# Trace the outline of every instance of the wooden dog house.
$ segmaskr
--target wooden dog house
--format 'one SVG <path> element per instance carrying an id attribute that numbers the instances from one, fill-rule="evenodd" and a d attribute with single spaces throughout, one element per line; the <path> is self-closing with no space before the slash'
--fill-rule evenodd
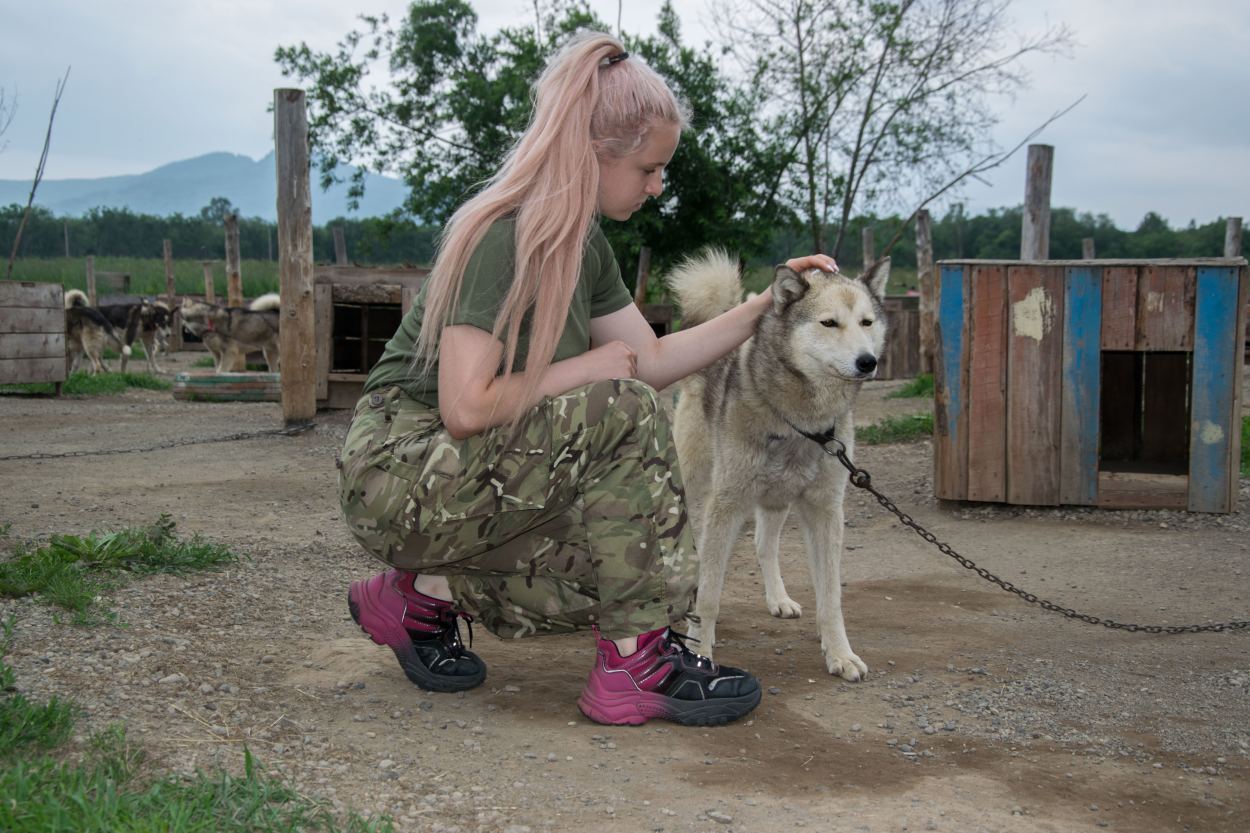
<path id="1" fill-rule="evenodd" d="M 316 351 L 316 399 L 318 408 L 352 408 L 360 396 L 369 371 L 381 356 L 386 344 L 395 332 L 429 273 L 429 269 L 420 267 L 383 269 L 340 266 L 317 266 L 314 270 L 314 296 Z"/>
<path id="2" fill-rule="evenodd" d="M 1238 489 L 1243 354 L 1242 335 L 1246 327 L 1247 261 L 1243 258 L 1181 260 L 943 261 L 938 264 L 935 406 L 935 490 L 937 498 L 1033 505 L 1083 505 L 1113 508 L 1175 508 L 1209 512 L 1232 512 Z"/>
<path id="3" fill-rule="evenodd" d="M 54 383 L 57 396 L 66 378 L 66 316 L 64 308 L 64 288 L 59 284 L 4 280 L 0 282 L 0 384 L 35 383 Z"/>

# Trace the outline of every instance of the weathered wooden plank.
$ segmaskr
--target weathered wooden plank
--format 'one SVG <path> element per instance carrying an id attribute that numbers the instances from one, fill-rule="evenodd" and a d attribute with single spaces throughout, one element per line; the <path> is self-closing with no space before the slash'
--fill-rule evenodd
<path id="1" fill-rule="evenodd" d="M 1104 471 L 1099 473 L 1097 507 L 1112 509 L 1186 509 L 1190 478 L 1182 475 L 1169 475 L 1133 472 L 1116 472 Z"/>
<path id="2" fill-rule="evenodd" d="M 0 384 L 8 384 L 56 382 L 63 382 L 66 378 L 66 363 L 64 355 L 57 357 L 33 358 L 0 358 Z"/>
<path id="3" fill-rule="evenodd" d="M 390 304 L 398 306 L 402 304 L 402 295 L 404 287 L 398 283 L 382 284 L 359 284 L 331 283 L 333 302 L 338 303 L 371 304 Z"/>
<path id="4" fill-rule="evenodd" d="M 289 427 L 315 418 L 318 381 L 316 374 L 318 363 L 315 326 L 312 210 L 311 202 L 309 135 L 305 92 L 297 89 L 276 89 L 274 93 L 274 128 L 277 181 L 279 274 L 282 320 L 280 331 L 282 411 L 285 425 Z"/>
<path id="5" fill-rule="evenodd" d="M 1101 344 L 1103 350 L 1129 351 L 1136 348 L 1136 326 L 1138 267 L 1112 266 L 1102 269 L 1102 311 Z"/>
<path id="6" fill-rule="evenodd" d="M 314 330 L 316 341 L 316 398 L 320 401 L 328 397 L 328 377 L 333 346 L 333 305 L 331 285 L 321 284 L 314 287 L 314 311 L 315 321 Z"/>
<path id="7" fill-rule="evenodd" d="M 359 267 L 339 267 L 319 265 L 314 267 L 314 283 L 356 285 L 395 284 L 420 288 L 431 271 L 424 267 L 383 268 Z"/>
<path id="8" fill-rule="evenodd" d="M 1008 500 L 1012 504 L 1057 505 L 1059 501 L 1059 458 L 1062 368 L 1063 348 L 1061 327 L 1064 319 L 1064 275 L 1061 267 L 1023 266 L 1008 268 L 1007 289 L 1010 308 L 1008 346 L 1007 401 L 1007 434 Z"/>
<path id="9" fill-rule="evenodd" d="M 1195 268 L 1190 266 L 1160 266 L 1150 265 L 1143 267 L 1138 280 L 1137 331 L 1135 349 L 1143 351 L 1187 351 L 1193 348 L 1193 329 Z"/>
<path id="10" fill-rule="evenodd" d="M 1033 144 L 1028 146 L 1024 205 L 1022 213 L 1021 260 L 1045 260 L 1048 256 L 1051 206 L 1050 202 L 1051 194 L 1054 147 L 1049 145 Z"/>
<path id="11" fill-rule="evenodd" d="M 1000 502 L 1007 500 L 1006 422 L 1007 418 L 1007 314 L 1006 269 L 1000 266 L 973 267 L 971 278 L 971 309 L 968 390 L 968 476 L 967 499 Z"/>
<path id="12" fill-rule="evenodd" d="M 281 385 L 278 373 L 231 372 L 215 373 L 211 372 L 184 372 L 175 374 L 172 388 L 173 398 L 184 401 L 281 401 Z"/>
<path id="13" fill-rule="evenodd" d="M 66 347 L 64 333 L 0 333 L 0 358 L 17 359 L 44 358 L 59 358 L 64 359 Z"/>
<path id="14" fill-rule="evenodd" d="M 877 379 L 886 380 L 915 377 L 919 372 L 919 327 L 920 323 L 919 308 L 919 296 L 892 296 L 885 299 L 884 306 L 888 330 L 884 349 L 879 357 Z"/>
<path id="15" fill-rule="evenodd" d="M 1232 454 L 1235 436 L 1240 432 L 1239 419 L 1240 403 L 1234 399 L 1237 381 L 1241 374 L 1242 350 L 1238 326 L 1244 299 L 1244 288 L 1240 286 L 1239 270 L 1231 268 L 1200 268 L 1197 272 L 1197 293 L 1195 315 L 1196 340 L 1193 360 L 1193 389 L 1190 440 L 1190 482 L 1188 508 L 1192 511 L 1231 512 L 1235 501 L 1239 461 Z"/>
<path id="16" fill-rule="evenodd" d="M 934 480 L 935 494 L 940 499 L 963 500 L 967 495 L 967 461 L 968 439 L 965 364 L 967 344 L 967 307 L 969 271 L 959 266 L 945 266 L 940 269 L 937 291 L 935 390 Z"/>
<path id="17" fill-rule="evenodd" d="M 0 307 L 0 333 L 65 333 L 65 312 L 63 308 L 7 307 Z"/>
<path id="18" fill-rule="evenodd" d="M 63 309 L 63 298 L 64 290 L 60 284 L 37 282 L 0 280 L 0 307 L 19 307 Z"/>
<path id="19" fill-rule="evenodd" d="M 1096 502 L 1098 485 L 1099 411 L 1100 394 L 1102 301 L 1103 276 L 1098 268 L 1070 268 L 1065 269 L 1065 283 L 1060 460 L 1060 503 L 1076 505 L 1091 505 Z"/>

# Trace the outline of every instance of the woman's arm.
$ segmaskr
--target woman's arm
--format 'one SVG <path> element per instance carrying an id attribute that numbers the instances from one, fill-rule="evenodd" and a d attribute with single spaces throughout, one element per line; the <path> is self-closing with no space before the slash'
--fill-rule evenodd
<path id="1" fill-rule="evenodd" d="M 658 390 L 711 364 L 740 345 L 753 334 L 756 320 L 767 310 L 772 301 L 771 288 L 720 315 L 695 327 L 657 338 L 637 307 L 631 304 L 614 313 L 593 319 L 590 324 L 592 344 L 604 344 L 614 341 L 623 341 L 637 353 L 637 377 Z M 817 268 L 837 272 L 836 262 L 828 255 L 813 255 L 787 260 L 786 265 L 797 272 Z"/>
<path id="2" fill-rule="evenodd" d="M 550 365 L 531 396 L 523 399 L 527 376 L 522 372 L 506 377 L 497 375 L 503 353 L 503 345 L 488 332 L 469 325 L 454 325 L 444 328 L 440 338 L 438 388 L 439 409 L 448 432 L 457 439 L 463 439 L 488 428 L 507 423 L 545 397 L 559 395 L 579 386 L 611 378 L 633 378 L 637 372 L 634 351 L 622 342 L 609 343 L 583 354 Z"/>

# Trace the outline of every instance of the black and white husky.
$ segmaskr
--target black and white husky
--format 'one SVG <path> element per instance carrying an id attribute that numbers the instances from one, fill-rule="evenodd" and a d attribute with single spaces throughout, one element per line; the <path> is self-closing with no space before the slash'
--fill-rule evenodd
<path id="1" fill-rule="evenodd" d="M 92 375 L 109 370 L 103 359 L 104 347 L 111 345 L 123 356 L 123 364 L 132 352 L 130 346 L 124 342 L 108 318 L 97 309 L 89 305 L 87 296 L 81 290 L 73 289 L 65 292 L 64 299 L 66 322 L 66 375 L 77 369 L 80 360 L 85 355 L 90 363 L 90 371 Z"/>
<path id="2" fill-rule="evenodd" d="M 883 300 L 890 264 L 886 258 L 855 279 L 814 269 L 800 274 L 780 265 L 772 282 L 772 306 L 759 320 L 755 334 L 737 350 L 683 382 L 675 415 L 674 436 L 687 491 L 705 496 L 699 546 L 701 565 L 693 634 L 701 640 L 700 651 L 712 654 L 726 570 L 733 545 L 745 521 L 754 513 L 756 548 L 770 614 L 783 618 L 799 618 L 802 609 L 787 593 L 779 571 L 778 547 L 786 516 L 796 508 L 803 527 L 816 601 L 817 626 L 828 671 L 853 682 L 867 674 L 867 666 L 851 649 L 843 622 L 840 575 L 843 529 L 843 500 L 848 472 L 810 437 L 832 430 L 851 455 L 854 449 L 853 405 L 863 382 L 875 377 L 886 334 Z M 668 284 L 681 304 L 684 326 L 707 320 L 737 304 L 742 296 L 737 260 L 715 250 L 688 261 L 668 277 Z"/>

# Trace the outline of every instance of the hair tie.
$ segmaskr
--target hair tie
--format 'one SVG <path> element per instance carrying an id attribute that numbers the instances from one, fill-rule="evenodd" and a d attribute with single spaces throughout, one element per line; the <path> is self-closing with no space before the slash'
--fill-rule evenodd
<path id="1" fill-rule="evenodd" d="M 610 65 L 618 63 L 628 58 L 630 53 L 623 51 L 611 56 L 606 59 L 608 64 Z"/>

